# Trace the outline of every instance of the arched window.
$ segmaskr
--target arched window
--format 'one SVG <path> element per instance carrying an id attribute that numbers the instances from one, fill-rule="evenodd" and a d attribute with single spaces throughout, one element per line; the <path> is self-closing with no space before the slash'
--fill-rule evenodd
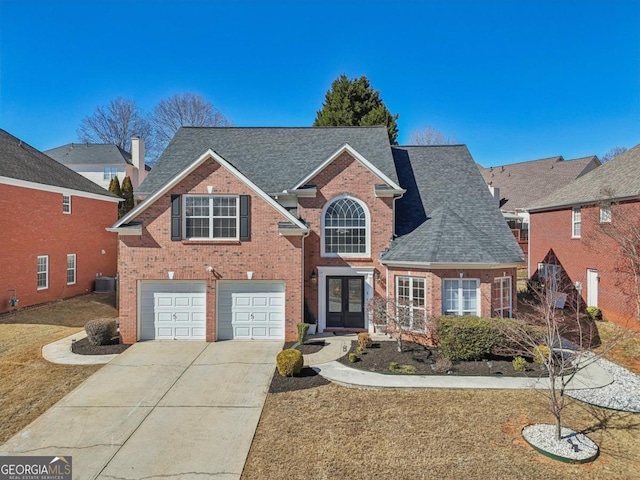
<path id="1" fill-rule="evenodd" d="M 341 197 L 328 204 L 325 208 L 323 216 L 323 254 L 327 256 L 366 256 L 369 252 L 368 212 L 365 205 L 358 200 L 348 197 Z"/>

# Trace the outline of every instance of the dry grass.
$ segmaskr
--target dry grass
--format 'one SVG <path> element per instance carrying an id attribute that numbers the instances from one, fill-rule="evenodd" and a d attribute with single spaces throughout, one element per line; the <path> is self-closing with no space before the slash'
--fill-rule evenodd
<path id="1" fill-rule="evenodd" d="M 117 312 L 113 306 L 113 295 L 88 295 L 7 316 L 0 319 L 0 408 L 0 444 L 5 441 L 34 420 L 75 387 L 100 368 L 100 366 L 71 366 L 52 364 L 43 359 L 41 353 L 42 346 L 80 331 L 88 319 L 100 317 L 117 317 Z"/>
<path id="2" fill-rule="evenodd" d="M 601 455 L 593 464 L 569 465 L 549 459 L 537 453 L 522 440 L 521 429 L 529 423 L 551 422 L 552 418 L 545 412 L 540 393 L 531 391 L 449 390 L 360 390 L 330 385 L 309 390 L 269 395 L 241 479 L 413 479 L 432 478 L 497 479 L 544 478 L 633 479 L 640 470 L 640 415 L 608 411 L 575 403 L 566 409 L 565 425 L 584 431 L 601 446 Z"/>
<path id="3" fill-rule="evenodd" d="M 604 346 L 609 342 L 613 342 L 615 346 L 604 355 L 608 359 L 640 375 L 640 332 L 633 332 L 613 323 L 605 322 L 596 322 L 599 334 Z"/>

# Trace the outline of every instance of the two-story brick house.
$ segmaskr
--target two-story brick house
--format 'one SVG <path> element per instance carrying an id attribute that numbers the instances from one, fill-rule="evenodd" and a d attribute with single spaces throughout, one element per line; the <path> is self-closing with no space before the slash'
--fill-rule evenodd
<path id="1" fill-rule="evenodd" d="M 599 167 L 589 172 L 530 207 L 530 237 L 529 268 L 533 277 L 549 279 L 554 288 L 569 294 L 574 299 L 576 281 L 581 289 L 581 305 L 600 307 L 606 319 L 627 327 L 640 328 L 638 310 L 640 272 L 638 268 L 640 253 L 637 246 L 640 239 L 640 144 Z"/>
<path id="2" fill-rule="evenodd" d="M 318 318 L 318 330 L 373 330 L 366 308 L 370 298 L 399 296 L 411 302 L 417 314 L 432 316 L 443 314 L 510 315 L 514 304 L 516 266 L 524 259 L 465 146 L 426 147 L 391 147 L 385 127 L 334 127 L 330 128 L 181 128 L 139 190 L 147 198 L 110 228 L 119 233 L 120 319 L 121 333 L 125 342 L 156 338 L 233 339 L 291 339 L 296 337 L 296 323 L 302 320 L 305 302 Z"/>
<path id="3" fill-rule="evenodd" d="M 105 230 L 117 220 L 119 198 L 5 131 L 0 129 L 0 207 L 3 213 L 0 220 L 0 312 L 61 299 L 93 291 L 96 276 L 115 276 L 117 261 L 117 236 Z"/>

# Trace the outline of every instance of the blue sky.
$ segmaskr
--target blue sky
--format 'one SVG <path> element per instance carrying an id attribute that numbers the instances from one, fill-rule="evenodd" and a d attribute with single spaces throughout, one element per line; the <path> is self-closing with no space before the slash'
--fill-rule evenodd
<path id="1" fill-rule="evenodd" d="M 82 118 L 119 95 L 136 100 L 142 111 L 148 111 L 164 97 L 187 90 L 204 95 L 237 126 L 310 126 L 333 79 L 343 72 L 351 78 L 366 74 L 392 113 L 399 113 L 399 143 L 407 143 L 411 130 L 429 125 L 467 144 L 476 161 L 486 166 L 560 155 L 568 159 L 594 154 L 601 155 L 616 145 L 630 147 L 640 142 L 640 1 L 532 1 L 304 1 L 58 1 L 0 0 L 0 127 L 42 150 L 77 140 L 76 130 Z"/>

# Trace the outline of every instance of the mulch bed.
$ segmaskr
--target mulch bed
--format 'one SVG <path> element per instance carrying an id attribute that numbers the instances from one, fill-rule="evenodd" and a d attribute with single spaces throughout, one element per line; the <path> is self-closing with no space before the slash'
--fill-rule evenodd
<path id="1" fill-rule="evenodd" d="M 71 344 L 71 351 L 76 354 L 85 355 L 95 355 L 118 354 L 123 352 L 132 345 L 128 344 L 120 344 L 118 338 L 114 339 L 114 343 L 107 345 L 92 345 L 86 337 Z"/>
<path id="2" fill-rule="evenodd" d="M 269 390 L 269 393 L 282 393 L 291 391 L 302 390 L 313 388 L 331 383 L 311 368 L 304 367 L 300 374 L 290 377 L 283 377 L 275 370 Z M 284 349 L 296 347 L 304 355 L 316 353 L 322 349 L 327 344 L 321 340 L 309 340 L 304 344 L 296 346 L 296 342 L 288 342 L 284 345 Z"/>
<path id="3" fill-rule="evenodd" d="M 543 368 L 529 361 L 526 372 L 516 372 L 513 367 L 511 358 L 492 356 L 476 361 L 454 361 L 448 371 L 440 372 L 435 370 L 436 363 L 440 357 L 438 350 L 434 348 L 428 348 L 421 345 L 409 342 L 403 342 L 403 353 L 398 353 L 396 341 L 385 341 L 374 343 L 362 352 L 358 361 L 354 362 L 349 361 L 348 354 L 337 360 L 348 367 L 369 371 L 391 374 L 390 365 L 392 361 L 402 365 L 409 365 L 415 368 L 415 374 L 428 375 L 439 375 L 443 374 L 458 375 L 479 375 L 524 376 L 538 377 L 544 372 Z M 356 352 L 357 342 L 352 342 L 350 353 Z"/>

